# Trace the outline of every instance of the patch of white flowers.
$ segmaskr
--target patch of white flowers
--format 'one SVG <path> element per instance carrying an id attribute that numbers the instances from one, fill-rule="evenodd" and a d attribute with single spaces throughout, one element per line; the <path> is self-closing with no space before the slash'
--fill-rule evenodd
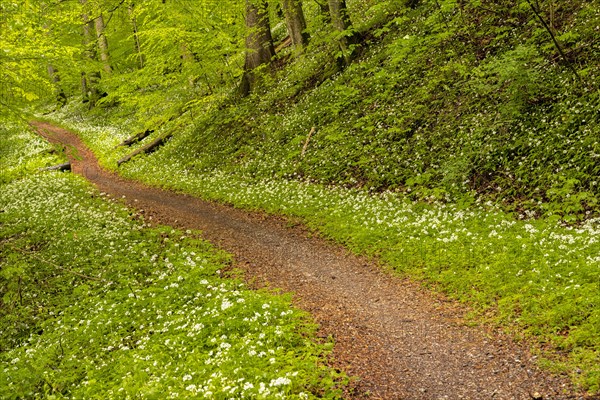
<path id="1" fill-rule="evenodd" d="M 45 245 L 43 257 L 53 264 L 99 280 L 74 279 L 74 286 L 82 290 L 63 308 L 53 310 L 57 314 L 43 323 L 43 334 L 33 333 L 21 345 L 6 351 L 2 356 L 7 362 L 0 370 L 0 397 L 12 399 L 24 390 L 34 393 L 53 377 L 53 369 L 58 365 L 67 378 L 63 384 L 73 398 L 103 397 L 107 398 L 150 397 L 159 392 L 166 398 L 180 398 L 192 395 L 199 398 L 305 398 L 314 396 L 302 391 L 305 382 L 318 379 L 317 358 L 311 345 L 297 333 L 298 318 L 285 300 L 249 290 L 241 283 L 220 278 L 217 272 L 221 267 L 216 256 L 206 245 L 196 245 L 176 231 L 161 231 L 162 235 L 148 233 L 142 223 L 131 219 L 128 211 L 116 202 L 98 194 L 80 178 L 69 174 L 51 173 L 36 176 L 3 186 L 0 192 L 0 206 L 7 221 L 0 231 L 12 224 L 27 234 L 50 238 Z M 79 372 L 70 374 L 74 365 Z M 73 279 L 72 275 L 67 274 L 63 279 Z"/>

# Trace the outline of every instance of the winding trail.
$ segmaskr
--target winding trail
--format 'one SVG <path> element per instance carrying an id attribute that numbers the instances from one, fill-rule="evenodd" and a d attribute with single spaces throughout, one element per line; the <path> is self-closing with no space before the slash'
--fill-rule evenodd
<path id="1" fill-rule="evenodd" d="M 497 332 L 466 326 L 462 317 L 464 312 L 457 304 L 422 288 L 418 284 L 386 274 L 376 265 L 363 258 L 354 256 L 339 246 L 314 237 L 302 227 L 288 227 L 283 219 L 258 213 L 251 213 L 204 201 L 197 198 L 145 186 L 101 169 L 96 158 L 75 134 L 47 123 L 33 122 L 33 126 L 50 141 L 64 145 L 72 162 L 73 172 L 83 175 L 102 191 L 125 200 L 127 204 L 157 222 L 182 228 L 201 230 L 206 239 L 234 255 L 235 266 L 244 270 L 248 279 L 260 286 L 266 285 L 294 293 L 295 304 L 311 313 L 320 326 L 319 335 L 334 337 L 336 343 L 331 364 L 359 378 L 347 396 L 356 399 L 579 399 L 566 378 L 545 373 L 535 366 L 534 359 L 524 346 L 515 343 Z"/>

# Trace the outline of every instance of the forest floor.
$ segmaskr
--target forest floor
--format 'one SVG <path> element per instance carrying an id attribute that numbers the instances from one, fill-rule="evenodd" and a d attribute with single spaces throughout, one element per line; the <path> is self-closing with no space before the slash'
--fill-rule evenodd
<path id="1" fill-rule="evenodd" d="M 244 211 L 201 200 L 197 198 L 149 187 L 123 178 L 99 167 L 96 157 L 75 134 L 47 123 L 34 122 L 37 131 L 52 142 L 63 145 L 71 159 L 73 172 L 82 175 L 97 186 L 100 191 L 122 199 L 149 222 L 202 231 L 203 237 L 234 256 L 233 267 L 243 270 L 246 279 L 256 287 L 268 287 L 294 293 L 294 304 L 310 313 L 320 326 L 319 336 L 335 338 L 335 347 L 329 363 L 355 377 L 347 398 L 391 399 L 576 399 L 585 397 L 576 393 L 566 376 L 555 376 L 538 368 L 526 343 L 516 343 L 506 336 L 490 328 L 470 326 L 465 320 L 466 308 L 424 288 L 417 283 L 391 275 L 374 261 L 352 255 L 345 249 L 320 238 L 302 226 L 278 217 Z"/>

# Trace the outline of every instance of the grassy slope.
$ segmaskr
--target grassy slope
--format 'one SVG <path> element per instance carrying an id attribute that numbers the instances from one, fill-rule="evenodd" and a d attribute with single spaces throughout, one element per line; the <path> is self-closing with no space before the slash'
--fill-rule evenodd
<path id="1" fill-rule="evenodd" d="M 220 277 L 228 264 L 227 256 L 216 251 L 193 232 L 182 232 L 166 228 L 150 228 L 115 201 L 100 195 L 81 178 L 63 173 L 36 173 L 36 168 L 59 160 L 60 154 L 47 158 L 50 147 L 21 125 L 1 126 L 3 159 L 21 168 L 3 169 L 0 190 L 0 379 L 0 397 L 4 399 L 31 398 L 201 398 L 228 398 L 232 396 L 263 398 L 307 398 L 340 396 L 336 386 L 342 382 L 322 364 L 324 347 L 312 341 L 314 329 L 306 323 L 304 314 L 290 308 L 289 298 L 249 290 L 239 280 Z"/>
<path id="2" fill-rule="evenodd" d="M 398 2 L 382 2 L 357 19 L 368 43 L 359 59 L 342 73 L 331 76 L 331 44 L 313 40 L 312 48 L 266 83 L 264 91 L 251 98 L 222 105 L 218 110 L 181 116 L 177 136 L 163 150 L 122 167 L 125 175 L 225 202 L 304 218 L 310 225 L 358 252 L 379 255 L 398 271 L 439 285 L 441 289 L 472 304 L 482 316 L 489 310 L 495 322 L 535 339 L 554 363 L 592 390 L 600 390 L 600 250 L 598 242 L 598 201 L 600 98 L 597 84 L 600 73 L 597 2 L 554 2 L 553 28 L 570 58 L 565 62 L 526 3 L 499 2 L 486 6 L 475 2 L 425 1 L 415 9 L 393 6 Z M 113 150 L 114 145 L 131 131 L 98 137 L 98 127 L 77 123 L 82 135 L 110 168 L 128 149 Z M 574 228 L 561 224 L 559 217 L 570 222 L 588 220 Z M 116 110 L 111 122 L 126 125 L 117 115 L 124 110 Z M 581 81 L 568 69 L 568 62 L 577 68 Z M 54 116 L 73 125 L 74 121 L 63 114 Z M 312 126 L 317 128 L 301 154 Z M 549 4 L 541 2 L 547 17 Z"/>

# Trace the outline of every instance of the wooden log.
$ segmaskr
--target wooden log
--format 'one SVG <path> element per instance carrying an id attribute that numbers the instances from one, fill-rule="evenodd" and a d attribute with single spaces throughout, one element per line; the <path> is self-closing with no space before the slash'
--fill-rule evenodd
<path id="1" fill-rule="evenodd" d="M 152 129 L 147 129 L 144 131 L 142 131 L 127 139 L 120 143 L 117 147 L 131 146 L 133 144 L 138 142 L 142 140 L 155 131 Z"/>
<path id="2" fill-rule="evenodd" d="M 53 166 L 42 168 L 38 169 L 41 171 L 71 171 L 71 163 L 69 162 L 65 162 L 67 163 L 64 163 Z"/>
<path id="3" fill-rule="evenodd" d="M 147 154 L 151 153 L 166 142 L 171 136 L 172 138 L 175 128 L 167 133 L 160 136 L 151 142 L 143 146 L 129 154 L 117 161 L 118 166 L 124 163 L 130 161 L 134 157 L 139 154 L 143 153 Z"/>
<path id="4" fill-rule="evenodd" d="M 288 36 L 282 40 L 277 46 L 275 49 L 275 52 L 278 53 L 283 49 L 292 45 L 292 38 L 289 36 Z"/>
<path id="5" fill-rule="evenodd" d="M 157 125 L 159 126 L 154 129 L 147 129 L 136 134 L 125 140 L 114 148 L 129 146 L 142 140 L 148 136 L 153 133 L 163 125 L 168 122 L 170 122 L 182 115 L 181 111 L 178 113 L 174 114 L 168 118 L 168 120 L 162 122 Z"/>

